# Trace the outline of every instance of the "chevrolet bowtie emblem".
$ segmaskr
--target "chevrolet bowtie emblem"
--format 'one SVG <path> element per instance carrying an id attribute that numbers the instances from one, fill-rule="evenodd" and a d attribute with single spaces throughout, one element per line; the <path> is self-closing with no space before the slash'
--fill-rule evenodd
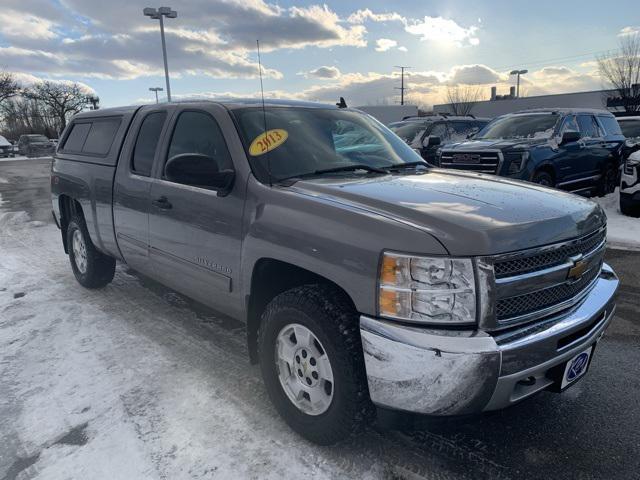
<path id="1" fill-rule="evenodd" d="M 567 280 L 576 280 L 580 278 L 584 274 L 587 269 L 588 265 L 587 261 L 583 260 L 575 260 L 573 266 L 569 270 L 567 276 Z"/>

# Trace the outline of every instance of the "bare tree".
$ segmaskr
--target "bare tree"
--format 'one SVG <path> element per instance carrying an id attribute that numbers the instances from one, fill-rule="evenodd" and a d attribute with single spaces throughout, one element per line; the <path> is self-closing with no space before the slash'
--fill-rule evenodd
<path id="1" fill-rule="evenodd" d="M 474 106 L 477 104 L 481 97 L 481 88 L 468 85 L 447 85 L 446 99 L 452 114 L 462 116 L 470 114 Z"/>
<path id="2" fill-rule="evenodd" d="M 60 132 L 64 129 L 69 118 L 82 110 L 92 104 L 97 104 L 97 98 L 89 94 L 77 83 L 54 82 L 50 81 L 43 81 L 34 84 L 23 93 L 23 97 L 39 102 L 48 115 L 55 119 Z"/>
<path id="3" fill-rule="evenodd" d="M 19 82 L 15 78 L 15 77 L 12 73 L 0 71 L 0 106 L 6 100 L 19 94 L 21 89 Z"/>
<path id="4" fill-rule="evenodd" d="M 615 90 L 615 94 L 609 97 L 609 101 L 618 104 L 615 106 L 622 106 L 627 112 L 635 112 L 640 110 L 640 35 L 636 34 L 622 36 L 619 41 L 619 50 L 615 52 L 597 58 L 599 74 Z"/>

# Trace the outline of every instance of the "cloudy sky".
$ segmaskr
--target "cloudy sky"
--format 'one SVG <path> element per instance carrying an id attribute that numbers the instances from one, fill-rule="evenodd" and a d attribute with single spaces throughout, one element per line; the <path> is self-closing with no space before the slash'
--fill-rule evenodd
<path id="1" fill-rule="evenodd" d="M 446 84 L 477 84 L 487 96 L 491 85 L 497 85 L 505 94 L 513 80 L 507 73 L 514 68 L 529 68 L 521 89 L 527 95 L 601 89 L 594 62 L 596 56 L 615 49 L 620 36 L 640 30 L 637 0 L 581 1 L 424 0 L 420 1 L 327 0 L 323 3 L 293 0 L 171 0 L 170 6 L 178 11 L 178 18 L 165 21 L 173 96 L 253 96 L 260 90 L 255 41 L 260 38 L 267 95 L 334 102 L 342 94 L 350 105 L 389 103 L 397 101 L 395 65 L 409 65 L 408 100 L 426 106 L 442 102 Z M 0 15 L 0 69 L 16 72 L 27 82 L 39 77 L 83 82 L 96 91 L 104 107 L 150 101 L 149 86 L 164 86 L 158 22 L 142 16 L 142 7 L 153 5 L 135 0 L 3 0 Z"/>

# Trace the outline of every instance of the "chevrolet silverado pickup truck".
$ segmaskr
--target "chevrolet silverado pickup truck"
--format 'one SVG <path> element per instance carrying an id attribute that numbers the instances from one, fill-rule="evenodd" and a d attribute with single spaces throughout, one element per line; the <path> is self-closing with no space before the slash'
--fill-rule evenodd
<path id="1" fill-rule="evenodd" d="M 96 110 L 79 114 L 67 126 L 53 160 L 51 179 L 53 211 L 75 279 L 86 288 L 105 287 L 113 278 L 117 261 L 222 313 L 245 322 L 250 361 L 259 363 L 269 397 L 285 421 L 299 434 L 319 444 L 332 444 L 358 431 L 380 412 L 400 411 L 437 416 L 456 416 L 502 409 L 544 390 L 563 391 L 586 374 L 600 339 L 614 315 L 618 278 L 603 261 L 606 241 L 606 218 L 602 208 L 587 199 L 537 185 L 488 175 L 431 168 L 413 149 L 379 122 L 358 110 L 303 102 L 239 100 L 224 102 L 199 101 Z"/>

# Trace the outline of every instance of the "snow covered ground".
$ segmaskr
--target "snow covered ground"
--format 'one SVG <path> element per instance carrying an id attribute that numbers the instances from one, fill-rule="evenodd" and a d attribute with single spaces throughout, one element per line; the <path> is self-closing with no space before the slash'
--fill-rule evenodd
<path id="1" fill-rule="evenodd" d="M 20 156 L 17 156 L 13 157 L 0 157 L 0 162 L 5 162 L 19 160 L 40 160 L 46 158 L 51 158 L 50 156 L 40 157 L 32 157 Z"/>
<path id="2" fill-rule="evenodd" d="M 621 249 L 640 250 L 640 218 L 629 217 L 622 214 L 619 209 L 619 194 L 617 188 L 616 191 L 604 197 L 593 199 L 600 204 L 606 212 L 607 218 L 607 239 L 609 247 Z"/>

